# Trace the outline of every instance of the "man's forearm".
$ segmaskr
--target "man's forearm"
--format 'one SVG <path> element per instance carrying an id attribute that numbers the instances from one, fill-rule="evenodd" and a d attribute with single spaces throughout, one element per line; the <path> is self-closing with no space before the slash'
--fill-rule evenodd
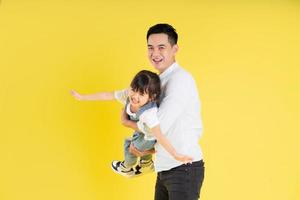
<path id="1" fill-rule="evenodd" d="M 129 120 L 124 120 L 122 123 L 123 125 L 129 128 L 131 128 L 137 131 L 139 131 L 138 127 L 136 122 Z"/>

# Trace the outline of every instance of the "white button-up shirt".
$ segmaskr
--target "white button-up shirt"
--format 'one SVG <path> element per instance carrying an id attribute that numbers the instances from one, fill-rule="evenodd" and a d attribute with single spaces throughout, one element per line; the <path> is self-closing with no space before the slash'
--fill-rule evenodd
<path id="1" fill-rule="evenodd" d="M 199 143 L 199 139 L 202 133 L 202 122 L 200 113 L 201 109 L 197 88 L 193 77 L 176 63 L 174 63 L 164 71 L 160 76 L 162 87 L 162 93 L 160 99 L 160 103 L 158 112 L 158 116 L 162 133 L 164 134 L 174 147 L 178 153 L 184 154 L 192 157 L 194 162 L 202 159 L 202 152 Z M 158 143 L 154 146 L 156 150 L 155 169 L 158 172 L 168 170 L 183 164 L 176 160 Z M 139 129 L 143 130 L 143 125 L 139 122 L 138 125 Z"/>

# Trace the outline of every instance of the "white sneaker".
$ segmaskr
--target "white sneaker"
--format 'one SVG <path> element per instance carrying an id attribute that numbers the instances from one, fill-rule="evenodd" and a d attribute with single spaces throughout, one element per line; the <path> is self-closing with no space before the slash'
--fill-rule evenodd
<path id="1" fill-rule="evenodd" d="M 135 173 L 135 176 L 140 175 L 146 174 L 147 173 L 154 172 L 154 164 L 152 160 L 147 161 L 141 160 L 140 161 L 133 169 Z"/>
<path id="2" fill-rule="evenodd" d="M 133 168 L 131 168 L 129 169 L 124 166 L 123 162 L 119 161 L 116 161 L 116 160 L 112 162 L 111 166 L 114 172 L 115 172 L 121 175 L 129 178 L 135 176 L 135 170 L 134 172 Z"/>

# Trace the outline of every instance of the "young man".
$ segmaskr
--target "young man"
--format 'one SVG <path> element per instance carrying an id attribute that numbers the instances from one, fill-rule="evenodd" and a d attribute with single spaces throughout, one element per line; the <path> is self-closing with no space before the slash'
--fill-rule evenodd
<path id="1" fill-rule="evenodd" d="M 155 191 L 155 200 L 195 200 L 199 198 L 201 188 L 204 177 L 204 164 L 201 150 L 198 141 L 202 132 L 202 122 L 200 114 L 200 103 L 195 82 L 191 75 L 176 63 L 175 56 L 178 49 L 177 41 L 178 37 L 176 31 L 171 25 L 165 24 L 156 24 L 149 29 L 147 33 L 148 57 L 152 65 L 159 71 L 162 87 L 162 92 L 160 98 L 160 102 L 158 114 L 162 132 L 176 149 L 179 153 L 187 155 L 193 158 L 192 164 L 183 164 L 177 161 L 173 158 L 164 150 L 160 144 L 156 144 L 155 148 L 156 152 L 155 169 L 158 172 L 157 177 Z M 142 130 L 144 129 L 143 124 L 135 124 L 122 117 L 124 126 Z M 131 152 L 139 156 L 144 155 L 144 153 L 139 151 L 131 144 Z"/>

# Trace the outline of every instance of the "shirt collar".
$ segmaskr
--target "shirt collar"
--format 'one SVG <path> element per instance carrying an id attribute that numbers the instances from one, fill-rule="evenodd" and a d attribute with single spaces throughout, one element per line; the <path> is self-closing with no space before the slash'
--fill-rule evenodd
<path id="1" fill-rule="evenodd" d="M 134 116 L 135 118 L 136 114 L 136 113 L 131 112 L 130 105 L 130 103 L 128 103 L 126 109 L 126 113 L 131 116 Z"/>
<path id="2" fill-rule="evenodd" d="M 162 80 L 164 78 L 173 72 L 178 66 L 178 65 L 175 61 L 172 65 L 167 68 L 164 72 L 159 75 L 159 76 Z"/>

